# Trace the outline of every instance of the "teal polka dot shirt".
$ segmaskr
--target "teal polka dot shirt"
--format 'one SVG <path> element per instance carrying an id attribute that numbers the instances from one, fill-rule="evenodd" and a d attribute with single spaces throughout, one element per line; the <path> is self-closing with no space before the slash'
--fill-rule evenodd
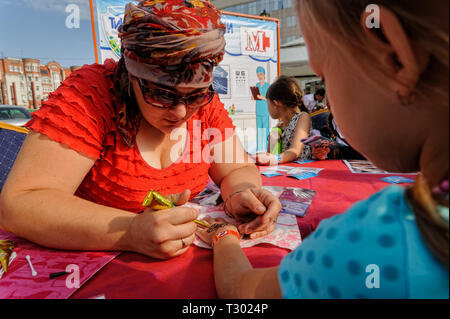
<path id="1" fill-rule="evenodd" d="M 356 204 L 345 213 L 323 221 L 316 230 L 295 250 L 283 259 L 278 272 L 280 286 L 284 298 L 293 299 L 364 299 L 368 298 L 391 299 L 410 299 L 449 298 L 449 280 L 448 271 L 432 254 L 422 239 L 412 211 L 405 199 L 405 188 L 393 186 L 385 189 L 366 200 Z"/>

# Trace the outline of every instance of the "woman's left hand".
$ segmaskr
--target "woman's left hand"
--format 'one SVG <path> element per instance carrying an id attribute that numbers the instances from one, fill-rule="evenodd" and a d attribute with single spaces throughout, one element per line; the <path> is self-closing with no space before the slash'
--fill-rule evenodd
<path id="1" fill-rule="evenodd" d="M 271 233 L 274 230 L 278 215 L 282 208 L 282 206 L 278 198 L 269 191 L 264 189 L 251 188 L 232 196 L 227 200 L 225 210 L 235 218 L 240 224 L 238 228 L 241 234 L 248 234 L 252 239 L 261 237 Z"/>
<path id="2" fill-rule="evenodd" d="M 198 227 L 196 233 L 196 234 L 202 241 L 211 246 L 214 239 L 216 235 L 220 231 L 232 230 L 238 232 L 237 226 L 227 223 L 223 218 L 212 218 L 208 216 L 204 220 L 212 227 L 208 228 L 204 228 Z"/>

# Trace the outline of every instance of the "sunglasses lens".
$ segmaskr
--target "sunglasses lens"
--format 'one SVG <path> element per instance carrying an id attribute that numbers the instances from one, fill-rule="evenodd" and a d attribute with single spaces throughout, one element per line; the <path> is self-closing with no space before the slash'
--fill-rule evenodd
<path id="1" fill-rule="evenodd" d="M 171 107 L 176 103 L 177 97 L 176 95 L 169 92 L 155 89 L 153 90 L 152 90 L 146 94 L 146 101 L 158 107 Z"/>
<path id="2" fill-rule="evenodd" d="M 208 92 L 195 95 L 188 98 L 187 101 L 186 101 L 189 107 L 194 108 L 201 107 L 207 104 L 211 101 L 213 93 L 210 91 L 208 91 Z"/>
<path id="3" fill-rule="evenodd" d="M 193 109 L 205 106 L 206 105 L 211 102 L 215 94 L 214 90 L 211 88 L 204 92 L 191 95 L 184 99 L 180 99 L 177 94 L 169 91 L 156 88 L 146 88 L 142 81 L 140 81 L 141 88 L 144 98 L 147 103 L 156 107 L 163 108 L 169 108 L 173 107 L 184 100 L 187 107 Z"/>

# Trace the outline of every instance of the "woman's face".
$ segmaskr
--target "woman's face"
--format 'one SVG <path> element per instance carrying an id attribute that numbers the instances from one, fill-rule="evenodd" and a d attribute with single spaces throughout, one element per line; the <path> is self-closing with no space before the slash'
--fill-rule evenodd
<path id="1" fill-rule="evenodd" d="M 149 104 L 144 100 L 142 93 L 137 80 L 132 78 L 132 83 L 139 108 L 143 117 L 150 125 L 166 134 L 170 134 L 175 129 L 182 127 L 195 113 L 198 109 L 193 109 L 187 108 L 185 104 L 181 102 L 177 105 L 173 107 L 165 109 L 156 107 Z M 183 89 L 172 90 L 182 96 L 186 96 L 193 92 L 192 91 Z"/>
<path id="2" fill-rule="evenodd" d="M 374 71 L 373 65 L 380 61 L 368 61 L 364 55 L 335 45 L 332 41 L 318 41 L 321 37 L 326 36 L 315 29 L 309 28 L 307 19 L 300 19 L 301 26 L 309 52 L 310 65 L 314 72 L 326 81 L 327 92 L 335 120 L 343 134 L 349 143 L 377 166 L 385 170 L 401 172 L 418 171 L 417 155 L 419 146 L 414 143 L 409 135 L 411 122 L 408 123 L 408 117 L 405 113 L 405 109 L 399 102 L 398 96 L 389 88 L 392 81 L 389 77 L 381 79 L 380 83 L 385 83 L 385 88 L 373 83 L 369 78 L 380 77 L 379 73 Z M 363 61 L 361 67 L 354 61 Z"/>

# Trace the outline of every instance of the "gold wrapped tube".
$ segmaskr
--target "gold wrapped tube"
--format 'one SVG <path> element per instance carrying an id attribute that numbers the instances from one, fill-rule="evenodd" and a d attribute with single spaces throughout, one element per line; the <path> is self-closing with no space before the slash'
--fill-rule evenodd
<path id="1" fill-rule="evenodd" d="M 144 207 L 149 207 L 154 210 L 162 210 L 169 209 L 175 207 L 174 203 L 170 200 L 166 198 L 156 191 L 150 191 L 145 198 L 143 204 Z"/>
<path id="2" fill-rule="evenodd" d="M 151 209 L 159 211 L 172 208 L 176 206 L 173 202 L 156 191 L 152 190 L 146 196 L 143 202 L 143 206 L 146 207 L 150 207 Z M 206 228 L 210 228 L 210 225 L 204 221 L 196 220 L 194 220 L 194 223 Z"/>
<path id="3" fill-rule="evenodd" d="M 0 263 L 5 273 L 7 273 L 8 269 L 9 260 L 12 253 L 15 247 L 15 243 L 13 241 L 9 240 L 0 240 Z"/>

